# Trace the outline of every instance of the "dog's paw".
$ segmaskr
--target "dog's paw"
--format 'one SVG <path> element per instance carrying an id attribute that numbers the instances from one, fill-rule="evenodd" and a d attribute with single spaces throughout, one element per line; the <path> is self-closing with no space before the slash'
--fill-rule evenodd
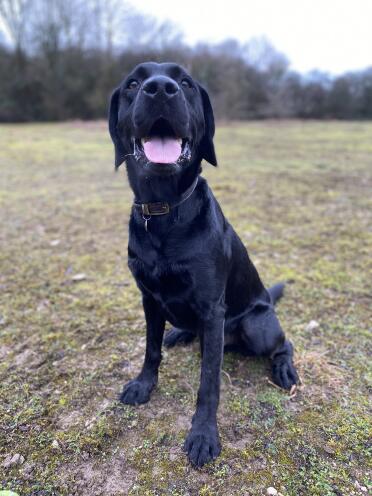
<path id="1" fill-rule="evenodd" d="M 205 464 L 210 462 L 216 458 L 221 452 L 221 446 L 217 428 L 211 429 L 207 426 L 203 426 L 191 429 L 184 443 L 184 451 L 187 452 L 189 460 L 194 467 L 201 467 Z"/>
<path id="2" fill-rule="evenodd" d="M 273 362 L 272 370 L 273 382 L 282 388 L 290 390 L 292 386 L 298 383 L 299 381 L 298 375 L 292 361 L 292 358 L 288 356 L 284 356 L 279 358 Z"/>
<path id="3" fill-rule="evenodd" d="M 142 404 L 148 402 L 150 398 L 151 392 L 155 384 L 149 382 L 137 379 L 134 379 L 125 385 L 119 399 L 121 403 L 133 405 Z"/>
<path id="4" fill-rule="evenodd" d="M 164 344 L 168 349 L 177 345 L 183 345 L 192 342 L 196 335 L 188 331 L 177 328 L 172 328 L 165 336 L 164 340 Z"/>

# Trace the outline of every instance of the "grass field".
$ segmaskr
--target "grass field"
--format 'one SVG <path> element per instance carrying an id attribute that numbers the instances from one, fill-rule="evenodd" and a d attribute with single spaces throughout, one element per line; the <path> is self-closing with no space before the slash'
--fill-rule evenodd
<path id="1" fill-rule="evenodd" d="M 240 235 L 266 284 L 288 280 L 286 295 L 277 309 L 284 328 L 296 347 L 295 359 L 303 382 L 295 397 L 270 385 L 268 362 L 229 354 L 224 358 L 219 423 L 223 446 L 222 456 L 199 472 L 190 467 L 181 448 L 193 413 L 199 378 L 199 345 L 165 351 L 158 386 L 148 404 L 136 408 L 121 405 L 115 400 L 123 384 L 139 370 L 144 352 L 145 332 L 139 293 L 126 267 L 127 225 L 132 197 L 123 169 L 116 175 L 113 170 L 113 151 L 105 123 L 78 123 L 0 126 L 0 223 L 0 489 L 11 489 L 23 495 L 139 495 L 261 496 L 271 485 L 283 495 L 345 496 L 367 494 L 371 427 L 368 414 L 369 353 L 371 324 L 372 170 L 372 123 L 265 122 L 219 126 L 216 142 L 220 168 L 205 167 L 204 172 L 229 219 Z"/>

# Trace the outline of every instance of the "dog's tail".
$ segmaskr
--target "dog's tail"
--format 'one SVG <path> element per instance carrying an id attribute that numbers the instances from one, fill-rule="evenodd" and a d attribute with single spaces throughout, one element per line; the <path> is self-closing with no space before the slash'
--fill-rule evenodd
<path id="1" fill-rule="evenodd" d="M 274 285 L 268 289 L 269 294 L 271 298 L 273 304 L 277 304 L 275 303 L 283 296 L 285 284 L 281 282 Z"/>

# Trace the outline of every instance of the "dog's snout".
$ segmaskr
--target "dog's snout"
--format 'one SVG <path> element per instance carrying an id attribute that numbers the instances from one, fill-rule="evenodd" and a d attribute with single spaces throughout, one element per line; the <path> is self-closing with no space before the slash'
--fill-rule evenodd
<path id="1" fill-rule="evenodd" d="M 170 98 L 177 94 L 180 89 L 177 83 L 172 79 L 168 77 L 164 76 L 154 76 L 149 79 L 144 83 L 143 88 L 143 92 L 147 95 L 151 97 L 156 97 L 161 95 Z"/>

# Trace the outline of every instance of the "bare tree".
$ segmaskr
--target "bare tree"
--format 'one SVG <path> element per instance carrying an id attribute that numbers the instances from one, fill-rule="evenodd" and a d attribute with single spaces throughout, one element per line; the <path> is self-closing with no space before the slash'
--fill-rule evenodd
<path id="1" fill-rule="evenodd" d="M 91 0 L 90 4 L 90 33 L 89 44 L 90 46 L 104 51 L 108 54 L 113 54 L 114 47 L 122 45 L 126 37 L 126 32 L 127 24 L 126 19 L 130 17 L 130 9 L 128 4 L 122 0 Z"/>
<path id="2" fill-rule="evenodd" d="M 0 0 L 0 16 L 11 38 L 17 52 L 19 53 L 23 52 L 27 33 L 27 22 L 29 13 L 33 6 L 34 0 Z"/>
<path id="3" fill-rule="evenodd" d="M 83 49 L 87 47 L 91 27 L 92 15 L 91 5 L 83 0 L 33 0 L 34 4 L 30 22 L 32 34 L 31 36 L 34 48 L 38 51 L 40 48 L 44 51 L 49 52 L 55 52 L 73 47 Z"/>
<path id="4" fill-rule="evenodd" d="M 244 47 L 244 57 L 247 63 L 261 71 L 285 71 L 288 66 L 288 61 L 287 57 L 276 49 L 266 37 L 257 37 L 251 39 Z"/>
<path id="5" fill-rule="evenodd" d="M 160 22 L 152 17 L 146 16 L 138 12 L 129 12 L 125 19 L 125 45 L 133 47 L 135 49 L 143 50 L 144 48 L 156 51 L 162 50 L 171 46 L 174 48 L 182 44 L 182 34 L 176 25 L 169 21 Z"/>

